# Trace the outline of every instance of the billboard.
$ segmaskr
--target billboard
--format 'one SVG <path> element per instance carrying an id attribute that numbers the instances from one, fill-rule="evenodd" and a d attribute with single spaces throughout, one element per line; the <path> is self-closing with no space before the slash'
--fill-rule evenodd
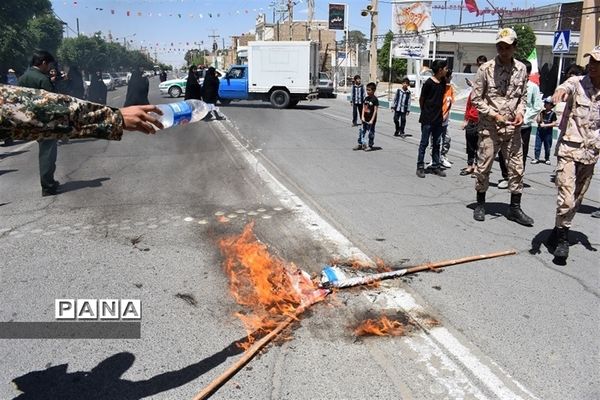
<path id="1" fill-rule="evenodd" d="M 345 30 L 345 4 L 329 4 L 329 30 Z"/>
<path id="2" fill-rule="evenodd" d="M 424 1 L 420 2 L 399 2 L 393 4 L 392 21 L 392 31 L 395 36 L 393 47 L 393 56 L 399 58 L 427 58 L 429 55 L 429 35 L 421 35 L 420 32 L 426 31 L 432 29 L 432 17 L 431 13 L 432 5 L 431 1 Z"/>

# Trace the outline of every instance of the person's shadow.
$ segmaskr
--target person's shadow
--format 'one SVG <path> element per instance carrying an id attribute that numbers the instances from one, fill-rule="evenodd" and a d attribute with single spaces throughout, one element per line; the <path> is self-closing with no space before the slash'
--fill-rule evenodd
<path id="1" fill-rule="evenodd" d="M 547 229 L 541 231 L 532 239 L 529 253 L 533 255 L 541 254 L 541 247 L 544 246 L 548 252 L 553 255 L 556 248 L 556 242 L 551 237 L 553 229 Z M 588 251 L 597 251 L 596 247 L 593 247 L 586 235 L 578 231 L 569 231 L 569 247 L 579 243 L 583 245 Z M 567 259 L 554 257 L 553 262 L 554 264 L 563 266 L 567 264 Z"/>
<path id="2" fill-rule="evenodd" d="M 495 202 L 485 202 L 485 211 L 486 218 L 490 217 L 494 217 L 496 218 L 501 217 L 505 217 L 509 207 L 509 205 L 505 203 Z M 474 210 L 477 204 L 478 203 L 469 203 L 466 207 L 472 210 Z"/>
<path id="3" fill-rule="evenodd" d="M 103 182 L 111 179 L 108 177 L 104 177 L 102 178 L 98 178 L 90 180 L 82 180 L 70 181 L 60 185 L 60 192 L 68 192 L 90 187 L 101 187 Z"/>
<path id="4" fill-rule="evenodd" d="M 238 345 L 247 342 L 245 337 L 234 342 L 219 352 L 196 363 L 175 371 L 170 371 L 157 375 L 146 380 L 134 381 L 125 380 L 121 376 L 134 364 L 135 356 L 128 352 L 117 353 L 102 361 L 89 372 L 85 371 L 67 372 L 68 363 L 50 367 L 42 371 L 33 371 L 14 379 L 13 382 L 22 393 L 12 400 L 137 400 L 163 392 L 183 385 L 190 382 L 224 362 L 227 358 L 242 353 L 243 349 Z"/>
<path id="5" fill-rule="evenodd" d="M 1 154 L 0 155 L 0 160 L 2 160 L 6 158 L 16 156 L 27 152 L 30 150 L 24 150 L 20 151 L 14 151 Z"/>

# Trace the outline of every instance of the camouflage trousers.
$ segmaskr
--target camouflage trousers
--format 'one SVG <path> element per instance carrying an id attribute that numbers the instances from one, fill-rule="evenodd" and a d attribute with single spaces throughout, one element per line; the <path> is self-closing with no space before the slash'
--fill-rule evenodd
<path id="1" fill-rule="evenodd" d="M 475 186 L 476 192 L 486 192 L 489 186 L 489 176 L 496 154 L 501 151 L 507 164 L 508 172 L 508 188 L 511 193 L 521 193 L 523 188 L 523 176 L 524 172 L 522 142 L 520 129 L 508 128 L 504 128 L 498 129 L 494 126 L 483 126 L 479 133 L 477 157 L 478 161 L 475 173 L 477 179 Z"/>
<path id="2" fill-rule="evenodd" d="M 558 157 L 556 172 L 556 185 L 558 190 L 556 216 L 555 227 L 570 228 L 572 220 L 582 202 L 584 196 L 589 187 L 594 171 L 595 164 L 584 164 L 577 162 L 570 158 Z"/>

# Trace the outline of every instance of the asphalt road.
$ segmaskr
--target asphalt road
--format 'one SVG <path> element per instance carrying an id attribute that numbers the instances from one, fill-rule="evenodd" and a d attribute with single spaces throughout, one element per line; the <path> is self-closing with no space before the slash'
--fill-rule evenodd
<path id="1" fill-rule="evenodd" d="M 267 349 L 212 397 L 222 399 L 485 399 L 594 399 L 600 397 L 599 326 L 598 221 L 588 216 L 600 203 L 597 177 L 576 220 L 568 265 L 555 265 L 542 240 L 552 227 L 555 191 L 548 179 L 552 166 L 527 165 L 523 209 L 536 220 L 534 228 L 522 227 L 503 218 L 510 194 L 490 187 L 487 222 L 472 221 L 473 179 L 457 175 L 465 161 L 463 133 L 452 126 L 453 145 L 450 156 L 455 163 L 447 178 L 415 176 L 417 138 L 394 139 L 390 111 L 382 110 L 375 144 L 383 148 L 371 153 L 353 152 L 357 130 L 349 126 L 349 106 L 341 100 L 323 99 L 288 110 L 272 110 L 266 103 L 244 102 L 221 108 L 230 120 L 198 123 L 162 132 L 153 137 L 131 132 L 120 142 L 82 140 L 59 146 L 57 177 L 67 192 L 53 198 L 40 198 L 35 142 L 0 149 L 0 300 L 0 321 L 53 321 L 55 298 L 142 299 L 143 309 L 141 340 L 0 340 L 0 399 L 20 395 L 11 380 L 20 381 L 21 399 L 93 399 L 189 399 L 240 356 L 233 343 L 244 337 L 244 329 L 233 313 L 239 309 L 228 292 L 217 241 L 225 235 L 239 233 L 248 221 L 254 220 L 256 234 L 277 255 L 313 274 L 334 258 L 378 258 L 395 267 L 516 248 L 518 255 L 448 268 L 444 273 L 423 273 L 374 288 L 342 291 L 306 315 L 287 340 Z M 409 322 L 407 336 L 357 339 L 351 329 L 360 320 L 383 313 Z M 124 87 L 109 94 L 111 105 L 123 105 Z M 151 82 L 151 102 L 174 101 L 158 95 L 156 77 Z M 416 135 L 416 117 L 409 117 L 409 131 Z"/>

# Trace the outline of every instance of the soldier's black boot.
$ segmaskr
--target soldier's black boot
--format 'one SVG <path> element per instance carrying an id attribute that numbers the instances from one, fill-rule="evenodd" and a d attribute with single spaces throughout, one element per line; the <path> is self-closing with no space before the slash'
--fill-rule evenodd
<path id="1" fill-rule="evenodd" d="M 506 216 L 508 220 L 514 221 L 522 225 L 527 226 L 533 226 L 534 220 L 530 217 L 525 214 L 521 209 L 520 205 L 521 201 L 521 193 L 511 193 L 511 197 L 509 210 Z"/>
<path id="2" fill-rule="evenodd" d="M 569 247 L 568 236 L 569 228 L 556 228 L 557 242 L 556 247 L 554 253 L 553 253 L 556 258 L 567 259 L 569 251 Z"/>
<path id="3" fill-rule="evenodd" d="M 485 202 L 486 192 L 477 192 L 477 203 L 474 210 L 473 215 L 474 220 L 479 221 L 484 221 L 485 219 Z"/>

